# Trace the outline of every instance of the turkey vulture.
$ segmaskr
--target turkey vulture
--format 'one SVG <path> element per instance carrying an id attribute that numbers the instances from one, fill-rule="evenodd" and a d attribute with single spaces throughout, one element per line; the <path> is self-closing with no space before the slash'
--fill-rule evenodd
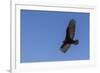
<path id="1" fill-rule="evenodd" d="M 72 18 L 69 22 L 69 24 L 66 30 L 66 35 L 62 45 L 61 44 L 60 50 L 64 53 L 70 48 L 72 44 L 77 45 L 79 42 L 79 40 L 74 40 L 75 33 L 76 25 L 76 21 L 73 19 Z"/>

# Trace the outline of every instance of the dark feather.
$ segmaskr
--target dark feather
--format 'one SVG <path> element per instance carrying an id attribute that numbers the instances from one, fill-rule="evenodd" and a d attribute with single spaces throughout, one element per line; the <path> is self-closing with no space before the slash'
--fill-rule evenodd
<path id="1" fill-rule="evenodd" d="M 62 45 L 61 44 L 60 50 L 65 53 L 69 48 L 70 48 L 71 44 L 78 44 L 78 40 L 73 40 L 73 39 L 75 35 L 75 26 L 76 28 L 75 24 L 76 24 L 75 20 L 71 19 L 73 20 L 70 20 L 69 24 L 66 30 L 66 35 Z"/>

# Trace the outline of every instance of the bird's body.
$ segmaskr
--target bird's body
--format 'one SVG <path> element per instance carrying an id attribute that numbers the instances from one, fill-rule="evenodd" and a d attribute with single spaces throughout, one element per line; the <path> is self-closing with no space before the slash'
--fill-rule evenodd
<path id="1" fill-rule="evenodd" d="M 64 53 L 69 49 L 72 44 L 78 45 L 77 44 L 80 42 L 77 40 L 73 40 L 75 33 L 75 26 L 76 28 L 75 23 L 76 23 L 75 20 L 71 19 L 73 20 L 70 20 L 68 27 L 67 27 L 65 39 L 63 42 L 63 43 L 60 48 L 60 50 Z"/>

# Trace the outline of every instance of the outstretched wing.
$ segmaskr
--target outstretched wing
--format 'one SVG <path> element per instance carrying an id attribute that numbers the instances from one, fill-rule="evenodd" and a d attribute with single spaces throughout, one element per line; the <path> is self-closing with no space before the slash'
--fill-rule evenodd
<path id="1" fill-rule="evenodd" d="M 69 24 L 66 30 L 66 34 L 64 42 L 69 40 L 73 40 L 75 33 L 75 20 L 71 19 L 69 22 Z"/>
<path id="2" fill-rule="evenodd" d="M 62 44 L 61 48 L 59 49 L 64 53 L 70 48 L 71 44 Z"/>
<path id="3" fill-rule="evenodd" d="M 70 37 L 70 39 L 73 39 L 75 34 L 75 26 L 76 28 L 75 24 L 76 24 L 75 20 L 71 19 L 73 20 L 70 20 L 69 24 L 68 28 L 69 26 L 69 33 L 68 33 Z"/>

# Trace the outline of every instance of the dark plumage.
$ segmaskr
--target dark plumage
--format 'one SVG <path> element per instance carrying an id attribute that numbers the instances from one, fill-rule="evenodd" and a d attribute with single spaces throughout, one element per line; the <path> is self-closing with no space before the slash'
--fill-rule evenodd
<path id="1" fill-rule="evenodd" d="M 74 19 L 71 19 L 69 22 L 69 24 L 66 30 L 66 35 L 62 45 L 61 44 L 60 50 L 64 53 L 69 49 L 72 44 L 76 45 L 80 42 L 77 40 L 73 40 L 75 35 L 75 33 L 76 23 Z"/>

